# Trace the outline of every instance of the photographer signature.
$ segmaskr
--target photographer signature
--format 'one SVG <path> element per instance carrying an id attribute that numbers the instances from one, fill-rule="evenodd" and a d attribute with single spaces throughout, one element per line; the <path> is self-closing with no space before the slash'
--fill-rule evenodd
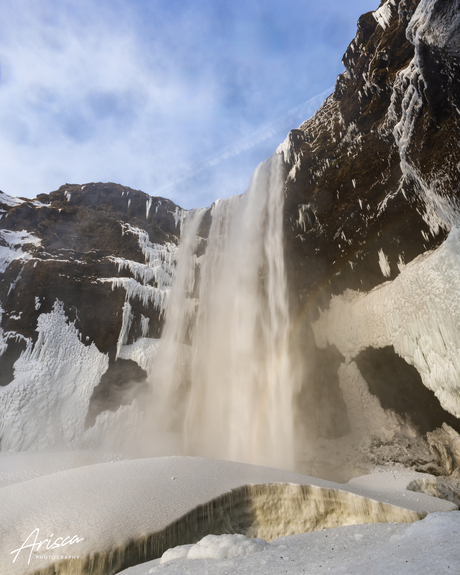
<path id="1" fill-rule="evenodd" d="M 26 539 L 20 547 L 9 554 L 16 554 L 13 560 L 14 563 L 22 550 L 30 549 L 28 563 L 29 565 L 33 552 L 39 552 L 42 548 L 42 552 L 51 550 L 68 545 L 72 545 L 80 542 L 85 539 L 77 536 L 58 537 L 53 540 L 54 533 L 48 538 L 41 541 L 38 540 L 39 536 L 39 528 L 35 528 L 32 532 Z"/>

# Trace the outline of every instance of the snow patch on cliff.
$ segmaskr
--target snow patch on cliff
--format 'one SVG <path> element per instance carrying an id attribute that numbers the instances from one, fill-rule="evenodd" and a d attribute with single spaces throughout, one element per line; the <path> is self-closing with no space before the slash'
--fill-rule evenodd
<path id="1" fill-rule="evenodd" d="M 12 207 L 19 205 L 23 203 L 23 200 L 20 199 L 15 197 L 10 196 L 0 191 L 0 204 L 3 204 Z"/>
<path id="2" fill-rule="evenodd" d="M 437 250 L 423 254 L 403 267 L 399 276 L 394 281 L 384 283 L 368 293 L 362 293 L 348 290 L 343 294 L 332 298 L 329 307 L 313 325 L 317 345 L 322 348 L 334 344 L 349 363 L 366 347 L 394 346 L 395 351 L 418 370 L 425 385 L 435 393 L 444 409 L 460 418 L 460 230 L 453 229 L 446 240 Z"/>
<path id="3" fill-rule="evenodd" d="M 22 250 L 23 246 L 30 245 L 38 248 L 41 244 L 41 239 L 38 238 L 25 230 L 20 231 L 0 230 L 0 273 L 4 273 L 13 260 L 17 260 L 26 261 L 32 258 L 31 254 Z"/>
<path id="4" fill-rule="evenodd" d="M 118 356 L 120 359 L 131 360 L 137 363 L 140 367 L 146 371 L 149 377 L 152 358 L 156 355 L 160 343 L 160 339 L 147 338 L 143 337 L 131 344 L 122 346 Z"/>

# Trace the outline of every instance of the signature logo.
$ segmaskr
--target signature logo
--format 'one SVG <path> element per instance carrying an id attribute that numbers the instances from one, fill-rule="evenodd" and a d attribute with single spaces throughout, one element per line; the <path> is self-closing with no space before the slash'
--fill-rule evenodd
<path id="1" fill-rule="evenodd" d="M 53 540 L 54 534 L 52 534 L 49 538 L 39 541 L 39 528 L 35 528 L 32 532 L 26 539 L 21 546 L 21 547 L 9 553 L 12 554 L 16 554 L 13 560 L 13 564 L 15 562 L 22 550 L 30 549 L 29 553 L 28 564 L 30 564 L 30 561 L 34 552 L 40 552 L 40 548 L 43 552 L 48 551 L 69 545 L 72 545 L 80 542 L 85 539 L 77 536 L 58 537 Z"/>

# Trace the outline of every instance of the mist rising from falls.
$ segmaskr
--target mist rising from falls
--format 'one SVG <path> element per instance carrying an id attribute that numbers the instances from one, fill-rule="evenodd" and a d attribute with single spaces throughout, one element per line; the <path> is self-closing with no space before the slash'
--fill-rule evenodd
<path id="1" fill-rule="evenodd" d="M 289 326 L 288 302 L 283 249 L 283 212 L 285 171 L 281 155 L 276 154 L 256 169 L 246 194 L 217 201 L 212 208 L 212 220 L 204 256 L 197 258 L 198 239 L 197 235 L 205 210 L 197 210 L 189 216 L 184 225 L 175 279 L 166 314 L 166 321 L 161 344 L 153 366 L 154 416 L 156 432 L 163 437 L 169 433 L 179 438 L 179 448 L 182 453 L 288 468 L 294 467 L 294 411 L 293 400 L 297 387 L 288 352 Z"/>

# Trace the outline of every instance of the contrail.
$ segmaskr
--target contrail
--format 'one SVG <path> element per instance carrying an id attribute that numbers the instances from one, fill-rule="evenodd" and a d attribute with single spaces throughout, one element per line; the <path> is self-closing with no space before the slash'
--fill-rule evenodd
<path id="1" fill-rule="evenodd" d="M 284 114 L 251 134 L 247 137 L 228 147 L 223 149 L 219 154 L 208 158 L 180 177 L 156 190 L 155 195 L 193 177 L 206 170 L 216 166 L 220 163 L 239 155 L 275 135 L 279 130 L 288 125 L 297 125 L 296 122 L 302 122 L 309 118 L 319 107 L 327 96 L 331 94 L 334 88 L 331 87 L 303 103 L 294 107 Z"/>

